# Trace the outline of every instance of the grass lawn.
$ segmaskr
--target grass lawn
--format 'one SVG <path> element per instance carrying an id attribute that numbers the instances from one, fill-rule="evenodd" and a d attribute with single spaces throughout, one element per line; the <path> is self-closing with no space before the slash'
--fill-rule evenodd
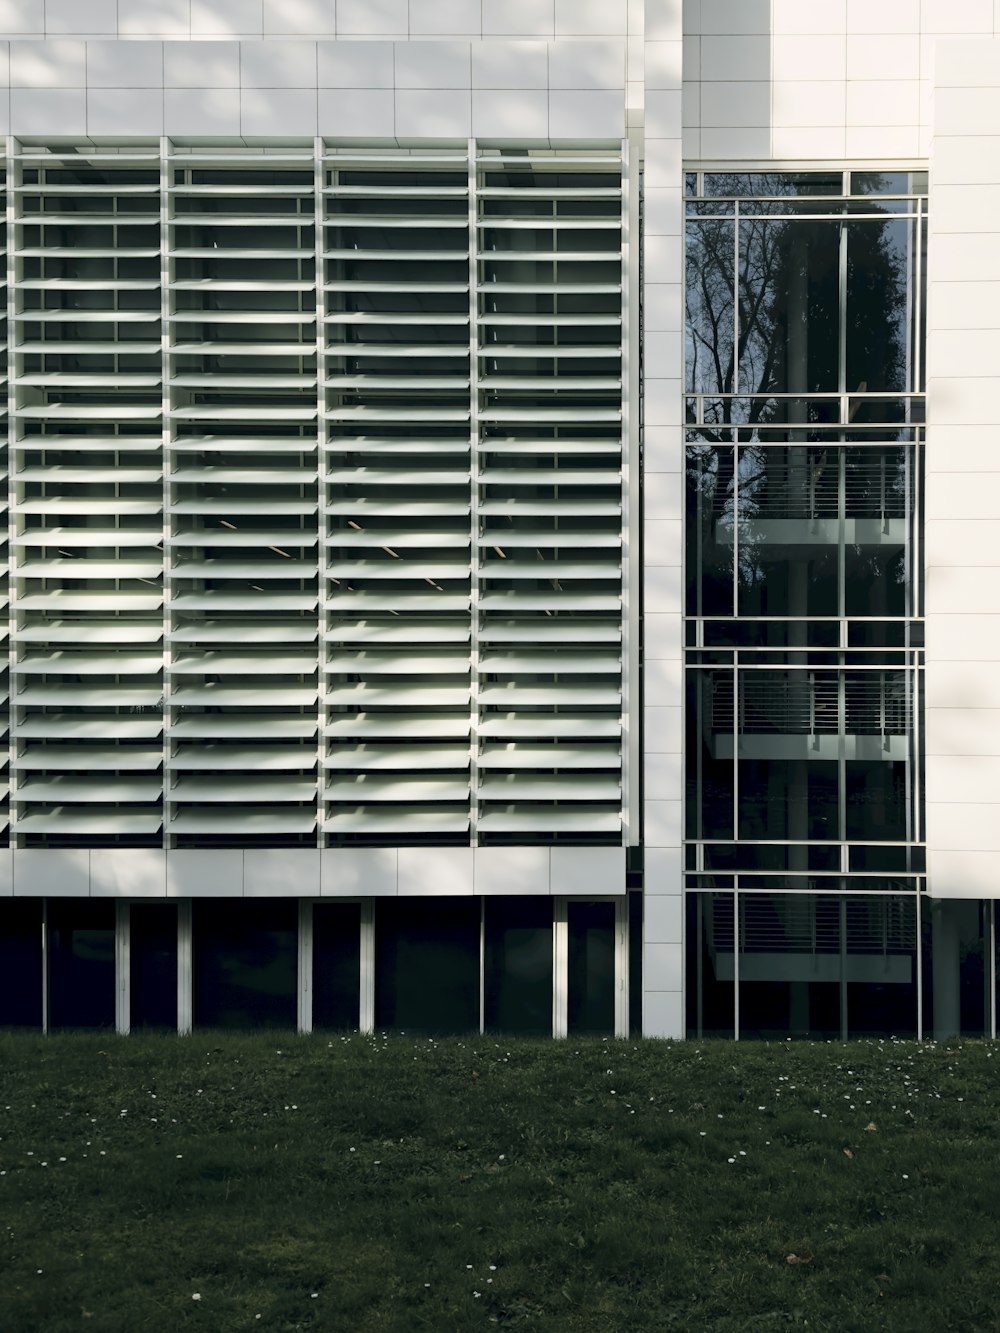
<path id="1" fill-rule="evenodd" d="M 997 1089 L 1000 1049 L 987 1043 L 697 1044 L 572 1039 L 562 1043 L 483 1037 L 229 1035 L 202 1033 L 191 1038 L 0 1035 L 0 1331 L 143 1330 L 470 1330 L 501 1325 L 547 1330 L 749 1330 L 807 1326 L 812 1330 L 986 1330 L 1000 1328 L 1000 1148 Z"/>

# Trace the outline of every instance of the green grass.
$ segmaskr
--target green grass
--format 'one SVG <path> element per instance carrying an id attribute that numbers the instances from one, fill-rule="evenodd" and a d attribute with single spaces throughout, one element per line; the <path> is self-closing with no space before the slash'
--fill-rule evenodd
<path id="1" fill-rule="evenodd" d="M 430 1040 L 405 1036 L 201 1035 L 186 1039 L 0 1035 L 0 1328 L 6 1333 L 137 1330 L 471 1330 L 502 1325 L 543 1330 L 749 1330 L 807 1326 L 811 1330 L 986 1330 L 1000 1328 L 998 1049 L 986 1043 L 723 1044 L 580 1040 L 557 1043 L 482 1037 Z"/>

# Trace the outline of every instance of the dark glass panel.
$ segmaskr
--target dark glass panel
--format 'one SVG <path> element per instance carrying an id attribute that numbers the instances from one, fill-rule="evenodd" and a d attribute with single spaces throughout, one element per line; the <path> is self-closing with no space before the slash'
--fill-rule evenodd
<path id="1" fill-rule="evenodd" d="M 709 1037 L 733 1038 L 734 1032 L 734 898 L 733 894 L 689 893 L 686 897 L 686 987 L 687 1035 L 694 1038 Z"/>
<path id="2" fill-rule="evenodd" d="M 828 760 L 771 758 L 767 759 L 741 759 L 739 763 L 739 837 L 745 839 L 775 839 L 796 841 L 838 839 L 837 762 Z M 799 850 L 805 867 L 805 848 Z M 792 859 L 788 868 L 799 868 Z M 795 849 L 789 849 L 790 858 L 795 857 Z"/>
<path id="3" fill-rule="evenodd" d="M 357 1029 L 359 1022 L 360 988 L 360 903 L 317 903 L 313 907 L 313 1026 L 317 1028 Z"/>
<path id="4" fill-rule="evenodd" d="M 414 898 L 376 901 L 376 1021 L 379 1026 L 426 1033 L 458 1033 L 479 1029 L 479 967 L 480 901 L 471 899 L 442 900 Z"/>
<path id="5" fill-rule="evenodd" d="M 731 446 L 704 444 L 688 445 L 686 475 L 687 497 L 687 610 L 690 615 L 731 615 L 733 610 L 733 483 L 734 451 Z"/>
<path id="6" fill-rule="evenodd" d="M 740 223 L 738 272 L 740 392 L 755 394 L 835 392 L 838 388 L 840 329 L 839 304 L 839 255 L 841 223 L 830 221 L 776 221 L 762 218 Z"/>
<path id="7" fill-rule="evenodd" d="M 614 1032 L 615 1004 L 615 902 L 571 902 L 567 904 L 568 932 L 568 1031 L 573 1034 L 592 1033 L 610 1035 Z"/>
<path id="8" fill-rule="evenodd" d="M 704 642 L 708 645 L 719 645 L 728 644 L 746 648 L 788 645 L 794 640 L 797 645 L 802 641 L 809 646 L 835 648 L 839 642 L 839 624 L 834 621 L 787 622 L 783 621 L 750 621 L 732 621 L 706 622 L 704 628 Z"/>
<path id="9" fill-rule="evenodd" d="M 837 898 L 765 893 L 740 895 L 740 1036 L 765 1039 L 791 1036 L 833 1039 L 841 1035 L 840 1003 L 839 908 Z"/>
<path id="10" fill-rule="evenodd" d="M 175 904 L 137 903 L 130 906 L 129 948 L 130 958 L 130 1025 L 132 1029 L 149 1027 L 177 1029 L 177 908 Z"/>
<path id="11" fill-rule="evenodd" d="M 909 1037 L 916 1036 L 917 1020 L 915 898 L 852 896 L 846 899 L 844 908 L 848 1036 L 854 1037 L 871 1035 Z"/>
<path id="12" fill-rule="evenodd" d="M 903 392 L 912 387 L 913 333 L 908 324 L 908 313 L 912 307 L 908 287 L 915 223 L 902 220 L 883 221 L 852 219 L 847 225 L 848 247 L 846 357 L 846 386 L 850 392 Z"/>
<path id="13" fill-rule="evenodd" d="M 734 704 L 732 671 L 688 670 L 686 685 L 686 813 L 688 838 L 733 838 L 734 798 Z"/>
<path id="14" fill-rule="evenodd" d="M 739 614 L 750 616 L 836 616 L 838 612 L 838 563 L 837 559 L 839 474 L 836 449 L 817 446 L 774 446 L 746 445 L 738 450 L 737 482 Z M 787 640 L 792 645 L 798 636 L 805 647 L 804 626 L 797 618 Z"/>
<path id="15" fill-rule="evenodd" d="M 242 900 L 197 900 L 193 906 L 194 1016 L 195 1025 L 237 1028 L 295 1028 L 297 1020 L 297 903 L 293 900 Z"/>
<path id="16" fill-rule="evenodd" d="M 50 899 L 48 906 L 49 1027 L 115 1027 L 115 904 L 111 901 L 76 899 Z"/>
<path id="17" fill-rule="evenodd" d="M 42 1028 L 43 955 L 42 950 L 42 905 L 40 900 L 8 899 L 0 903 L 0 1026 L 20 1026 Z"/>
<path id="18" fill-rule="evenodd" d="M 850 544 L 845 549 L 845 611 L 848 616 L 868 615 L 905 617 L 909 603 L 907 544 L 904 539 L 892 545 L 891 538 L 882 545 L 868 545 Z"/>
<path id="19" fill-rule="evenodd" d="M 704 197 L 765 197 L 841 195 L 843 190 L 843 173 L 836 172 L 705 172 Z"/>
<path id="20" fill-rule="evenodd" d="M 499 897 L 485 900 L 485 1025 L 487 1029 L 523 1034 L 552 1035 L 552 908 L 550 899 L 522 897 Z"/>
<path id="21" fill-rule="evenodd" d="M 939 906 L 951 926 L 951 934 L 957 954 L 959 993 L 960 1031 L 964 1036 L 990 1036 L 990 1010 L 986 972 L 986 948 L 988 937 L 988 916 L 991 904 L 981 901 L 941 900 Z"/>
<path id="22" fill-rule="evenodd" d="M 906 765 L 902 762 L 848 760 L 846 766 L 847 838 L 852 841 L 904 841 L 907 837 L 907 796 Z"/>
<path id="23" fill-rule="evenodd" d="M 733 392 L 735 375 L 734 337 L 734 277 L 735 247 L 734 222 L 722 219 L 705 219 L 687 223 L 686 270 L 685 295 L 686 299 L 685 386 L 691 393 L 728 394 Z"/>
<path id="24" fill-rule="evenodd" d="M 852 194 L 875 195 L 917 195 L 926 193 L 928 186 L 928 172 L 868 172 L 851 172 L 850 185 Z"/>

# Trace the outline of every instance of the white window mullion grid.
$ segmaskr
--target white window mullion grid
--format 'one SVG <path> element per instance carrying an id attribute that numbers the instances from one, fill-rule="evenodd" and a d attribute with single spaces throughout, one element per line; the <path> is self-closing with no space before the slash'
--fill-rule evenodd
<path id="1" fill-rule="evenodd" d="M 639 642 L 640 536 L 641 531 L 639 442 L 641 389 L 639 355 L 640 339 L 639 270 L 640 236 L 631 231 L 639 216 L 638 146 L 625 139 L 622 146 L 622 322 L 621 327 L 622 365 L 622 774 L 623 835 L 626 845 L 638 845 L 640 837 L 640 699 L 638 646 Z"/>
<path id="2" fill-rule="evenodd" d="M 470 139 L 468 147 L 469 267 L 470 467 L 470 821 L 470 842 L 473 847 L 478 846 L 478 823 L 480 778 L 479 761 L 479 640 L 480 520 L 479 511 L 480 471 L 479 407 L 478 232 L 478 169 L 476 140 Z"/>
<path id="3" fill-rule="evenodd" d="M 14 192 L 16 163 L 14 158 L 15 140 L 9 135 L 6 140 L 6 234 L 7 380 L 6 393 L 7 415 L 7 466 L 8 540 L 19 531 L 15 477 L 16 456 L 12 447 L 16 429 L 16 400 L 15 396 L 16 364 L 16 236 L 15 207 L 18 196 Z M 9 731 L 8 735 L 10 798 L 10 846 L 17 846 L 15 821 L 17 807 L 15 797 L 19 771 L 14 767 L 18 746 L 14 667 L 17 659 L 16 633 L 17 623 L 17 584 L 15 575 L 17 548 L 12 545 L 8 547 L 8 627 Z"/>
<path id="4" fill-rule="evenodd" d="M 317 680 L 318 698 L 316 824 L 318 846 L 323 847 L 327 805 L 326 730 L 328 719 L 327 637 L 332 617 L 327 571 L 329 562 L 328 541 L 329 518 L 328 513 L 327 392 L 325 386 L 327 371 L 326 353 L 325 228 L 325 205 L 324 190 L 326 166 L 322 139 L 316 138 L 314 147 L 315 261 L 316 371 L 317 414 L 316 421 L 318 575 L 317 582 L 318 605 Z"/>
<path id="5" fill-rule="evenodd" d="M 170 340 L 172 335 L 170 277 L 170 250 L 169 141 L 165 138 L 160 139 L 160 257 L 162 420 L 161 446 L 162 462 L 162 501 L 163 593 L 162 616 L 163 641 L 162 709 L 163 782 L 162 810 L 163 824 L 162 835 L 164 849 L 170 848 L 171 789 L 172 777 L 170 765 L 172 754 L 171 721 L 171 675 L 172 647 L 169 639 L 172 617 L 172 558 L 170 500 L 172 452 L 172 432 L 170 374 Z"/>

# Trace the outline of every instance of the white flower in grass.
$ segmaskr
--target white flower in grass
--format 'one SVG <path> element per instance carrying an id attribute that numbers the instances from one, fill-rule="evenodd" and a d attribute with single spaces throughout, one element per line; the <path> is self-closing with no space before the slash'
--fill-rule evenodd
<path id="1" fill-rule="evenodd" d="M 192 1301 L 201 1301 L 201 1294 L 197 1292 L 192 1293 Z"/>

